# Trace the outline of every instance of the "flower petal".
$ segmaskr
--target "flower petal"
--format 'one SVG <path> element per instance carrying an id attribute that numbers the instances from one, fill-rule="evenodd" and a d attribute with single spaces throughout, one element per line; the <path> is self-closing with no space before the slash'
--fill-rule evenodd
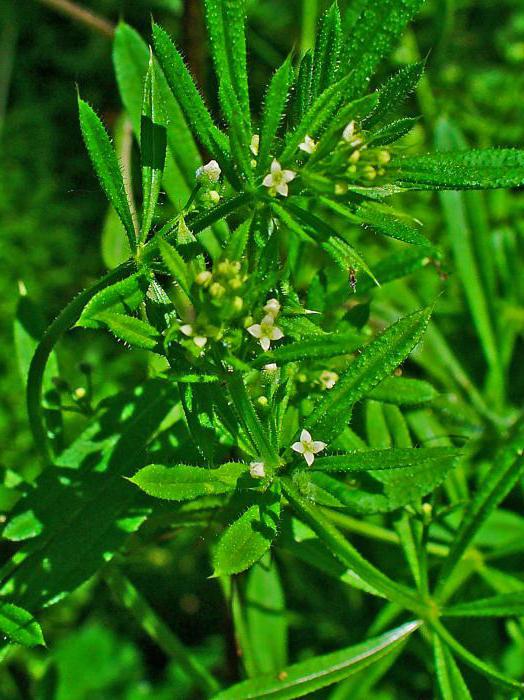
<path id="1" fill-rule="evenodd" d="M 275 158 L 272 162 L 271 167 L 271 173 L 274 174 L 280 172 L 282 169 L 280 164 Z"/>
<path id="2" fill-rule="evenodd" d="M 182 333 L 187 336 L 191 336 L 193 332 L 192 326 L 189 324 L 185 324 L 180 327 L 181 334 Z"/>
<path id="3" fill-rule="evenodd" d="M 259 340 L 261 346 L 264 351 L 268 351 L 270 348 L 270 338 L 266 336 L 260 338 L 260 342 Z"/>
<path id="4" fill-rule="evenodd" d="M 273 186 L 273 178 L 272 174 L 267 174 L 264 179 L 262 184 L 266 187 L 268 187 L 268 188 Z"/>
<path id="5" fill-rule="evenodd" d="M 306 451 L 303 453 L 307 464 L 310 466 L 313 464 L 315 457 L 314 458 L 314 453 L 310 451 Z"/>
<path id="6" fill-rule="evenodd" d="M 208 340 L 207 337 L 199 336 L 194 336 L 193 341 L 197 347 L 202 348 L 206 345 Z"/>
<path id="7" fill-rule="evenodd" d="M 311 442 L 312 440 L 311 434 L 307 430 L 303 429 L 301 432 L 300 439 L 301 442 Z"/>
<path id="8" fill-rule="evenodd" d="M 313 444 L 313 451 L 315 454 L 320 452 L 324 450 L 327 446 L 328 445 L 324 442 L 320 441 L 314 441 Z"/>
<path id="9" fill-rule="evenodd" d="M 271 332 L 271 340 L 279 340 L 283 338 L 284 334 L 280 328 L 276 327 L 274 327 Z"/>
<path id="10" fill-rule="evenodd" d="M 276 185 L 276 191 L 282 196 L 287 197 L 288 195 L 288 185 L 283 181 Z"/>
<path id="11" fill-rule="evenodd" d="M 298 453 L 303 454 L 305 450 L 304 445 L 301 443 L 303 442 L 295 442 L 291 447 L 291 449 Z"/>
<path id="12" fill-rule="evenodd" d="M 282 178 L 285 183 L 286 183 L 290 182 L 294 180 L 296 176 L 296 172 L 289 170 L 286 170 L 282 171 Z"/>
<path id="13" fill-rule="evenodd" d="M 254 324 L 252 325 L 246 329 L 248 333 L 250 333 L 253 337 L 257 338 L 261 338 L 262 332 L 261 325 L 259 324 Z"/>

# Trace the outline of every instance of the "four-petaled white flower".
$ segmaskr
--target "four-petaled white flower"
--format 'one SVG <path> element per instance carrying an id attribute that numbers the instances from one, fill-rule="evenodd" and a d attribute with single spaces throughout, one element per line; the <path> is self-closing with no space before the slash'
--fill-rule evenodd
<path id="1" fill-rule="evenodd" d="M 309 467 L 313 464 L 316 454 L 324 450 L 327 444 L 321 441 L 313 441 L 311 434 L 305 429 L 301 431 L 300 440 L 292 445 L 292 450 L 303 455 Z"/>
<path id="2" fill-rule="evenodd" d="M 221 173 L 221 168 L 216 160 L 211 160 L 205 165 L 199 167 L 196 171 L 195 176 L 198 181 L 205 179 L 210 183 L 215 183 L 219 180 Z"/>
<path id="3" fill-rule="evenodd" d="M 258 134 L 254 134 L 251 139 L 250 145 L 250 149 L 252 153 L 254 156 L 258 156 L 259 151 L 260 137 Z"/>
<path id="4" fill-rule="evenodd" d="M 180 331 L 186 336 L 192 338 L 195 345 L 201 349 L 207 344 L 208 338 L 203 336 L 194 335 L 194 329 L 190 324 L 186 324 L 180 327 Z"/>
<path id="5" fill-rule="evenodd" d="M 251 477 L 256 478 L 264 478 L 266 475 L 265 470 L 265 466 L 263 462 L 257 462 L 255 461 L 250 463 L 249 468 L 250 473 Z"/>
<path id="6" fill-rule="evenodd" d="M 280 313 L 281 306 L 279 302 L 276 298 L 270 298 L 267 302 L 263 308 L 266 314 L 273 316 L 275 318 Z"/>
<path id="7" fill-rule="evenodd" d="M 270 350 L 271 341 L 283 339 L 284 335 L 282 330 L 274 325 L 275 320 L 273 316 L 268 314 L 262 320 L 260 324 L 254 324 L 247 328 L 247 331 L 254 337 L 258 339 L 263 350 L 266 351 Z"/>
<path id="8" fill-rule="evenodd" d="M 324 390 L 325 389 L 330 389 L 334 387 L 339 378 L 338 374 L 334 372 L 327 370 L 323 370 L 320 375 L 319 380 Z"/>
<path id="9" fill-rule="evenodd" d="M 306 135 L 303 142 L 299 144 L 299 149 L 309 154 L 311 154 L 316 150 L 317 144 L 310 136 Z"/>
<path id="10" fill-rule="evenodd" d="M 296 172 L 289 170 L 283 170 L 280 163 L 276 160 L 273 160 L 269 174 L 267 174 L 263 181 L 263 185 L 268 188 L 269 188 L 271 193 L 277 193 L 284 197 L 288 195 L 288 183 L 294 180 L 296 176 Z"/>

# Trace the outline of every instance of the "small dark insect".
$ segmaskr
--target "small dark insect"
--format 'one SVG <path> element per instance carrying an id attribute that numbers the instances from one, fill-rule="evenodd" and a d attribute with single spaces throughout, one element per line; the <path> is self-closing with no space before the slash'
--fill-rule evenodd
<path id="1" fill-rule="evenodd" d="M 354 293 L 356 293 L 357 279 L 357 270 L 351 267 L 349 270 L 349 283 Z"/>

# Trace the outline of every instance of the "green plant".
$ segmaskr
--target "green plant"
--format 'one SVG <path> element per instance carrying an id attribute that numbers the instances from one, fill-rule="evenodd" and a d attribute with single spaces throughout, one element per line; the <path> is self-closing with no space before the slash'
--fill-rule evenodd
<path id="1" fill-rule="evenodd" d="M 122 603 L 159 645 L 174 655 L 196 688 L 217 698 L 300 697 L 368 669 L 368 677 L 378 681 L 417 630 L 430 647 L 442 697 L 470 697 L 455 658 L 504 688 L 520 693 L 523 685 L 472 653 L 450 631 L 446 618 L 524 616 L 524 588 L 501 575 L 497 595 L 447 604 L 480 555 L 472 541 L 522 475 L 524 430 L 520 413 L 505 406 L 505 366 L 499 354 L 471 255 L 460 245 L 456 249 L 469 305 L 489 365 L 488 406 L 433 328 L 420 351 L 432 308 L 415 303 L 406 288 L 402 297 L 410 312 L 378 333 L 352 302 L 376 285 L 399 281 L 417 270 L 439 267 L 442 255 L 416 222 L 388 204 L 388 199 L 412 190 L 470 190 L 519 186 L 524 183 L 524 152 L 506 149 L 448 150 L 448 143 L 431 155 L 405 155 L 404 143 L 416 120 L 395 114 L 422 77 L 423 64 L 407 65 L 368 95 L 368 82 L 423 2 L 416 0 L 365 3 L 346 33 L 336 3 L 322 16 L 314 48 L 295 61 L 289 56 L 271 78 L 258 121 L 250 108 L 242 1 L 206 0 L 205 7 L 225 131 L 215 123 L 168 33 L 154 24 L 152 52 L 130 27 L 121 23 L 115 37 L 115 61 L 122 99 L 141 148 L 141 216 L 136 212 L 129 179 L 96 112 L 79 97 L 80 125 L 94 169 L 124 229 L 131 256 L 91 288 L 79 294 L 47 329 L 32 358 L 28 374 L 28 405 L 31 427 L 46 464 L 34 485 L 17 485 L 21 494 L 4 529 L 4 538 L 26 542 L 3 567 L 1 629 L 17 644 L 40 644 L 43 636 L 32 615 L 67 595 L 98 571 Z M 217 523 L 222 531 L 210 541 L 212 569 L 229 600 L 248 679 L 225 689 L 158 618 L 122 571 L 139 527 L 147 538 L 173 528 L 212 528 Z M 272 591 L 271 603 L 282 598 L 278 569 L 270 551 L 275 540 L 282 551 L 383 602 L 366 640 L 341 650 L 286 666 L 284 615 L 272 619 L 263 608 L 267 589 Z M 107 330 L 123 343 L 150 353 L 150 380 L 93 407 L 89 391 L 77 393 L 75 406 L 63 406 L 55 395 L 42 401 L 46 367 L 61 336 L 73 327 Z M 415 358 L 436 381 L 447 371 L 440 352 L 481 420 L 481 429 L 496 433 L 498 450 L 486 468 L 486 477 L 470 496 L 465 485 L 476 443 L 431 445 L 432 415 L 423 407 L 437 400 L 434 386 L 419 378 L 396 375 L 416 347 Z M 405 580 L 362 554 L 340 530 L 349 529 L 399 545 L 409 568 Z M 357 225 L 400 243 L 373 265 L 352 244 Z M 56 426 L 64 409 L 74 409 L 87 419 L 82 433 L 61 450 Z M 460 226 L 461 199 L 441 194 L 450 226 Z M 167 222 L 158 220 L 158 200 L 163 187 L 176 212 Z M 435 527 L 453 534 L 445 544 L 432 540 Z M 451 138 L 453 127 L 440 125 L 440 138 Z M 411 619 L 384 633 L 397 617 Z M 274 636 L 275 652 L 260 651 Z M 387 299 L 384 313 L 397 315 Z M 371 518 L 385 515 L 379 526 Z"/>

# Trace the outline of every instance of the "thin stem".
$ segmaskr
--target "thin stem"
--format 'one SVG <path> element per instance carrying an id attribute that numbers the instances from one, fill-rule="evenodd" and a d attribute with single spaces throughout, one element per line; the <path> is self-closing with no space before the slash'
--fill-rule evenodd
<path id="1" fill-rule="evenodd" d="M 176 660 L 187 675 L 201 689 L 208 695 L 213 695 L 218 692 L 219 686 L 217 682 L 192 654 L 191 655 L 184 645 L 158 616 L 145 599 L 126 576 L 113 564 L 108 567 L 104 573 L 105 581 L 116 598 L 126 609 L 130 611 L 142 628 L 168 656 Z"/>
<path id="2" fill-rule="evenodd" d="M 31 362 L 28 375 L 26 400 L 30 426 L 36 443 L 42 454 L 46 463 L 51 463 L 53 458 L 53 450 L 47 433 L 42 406 L 42 393 L 44 372 L 51 353 L 62 335 L 76 323 L 80 316 L 85 305 L 99 291 L 123 278 L 129 274 L 132 268 L 132 262 L 128 261 L 106 275 L 90 288 L 82 292 L 71 301 L 47 329 L 36 349 Z"/>
<path id="3" fill-rule="evenodd" d="M 115 31 L 115 26 L 108 20 L 95 14 L 90 10 L 69 0 L 37 0 L 42 4 L 49 7 L 96 32 L 109 39 L 113 39 Z"/>

